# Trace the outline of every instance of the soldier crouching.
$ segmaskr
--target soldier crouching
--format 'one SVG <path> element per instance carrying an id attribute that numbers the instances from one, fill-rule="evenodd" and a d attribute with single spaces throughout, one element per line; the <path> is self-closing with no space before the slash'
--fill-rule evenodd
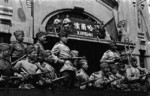
<path id="1" fill-rule="evenodd" d="M 100 66 L 101 70 L 97 72 L 93 73 L 92 74 L 89 79 L 89 80 L 94 82 L 89 83 L 89 86 L 93 86 L 95 88 L 102 89 L 106 89 L 110 88 L 110 82 L 111 84 L 110 80 L 111 82 L 110 75 L 111 75 L 110 72 L 109 65 L 106 63 L 101 63 Z"/>

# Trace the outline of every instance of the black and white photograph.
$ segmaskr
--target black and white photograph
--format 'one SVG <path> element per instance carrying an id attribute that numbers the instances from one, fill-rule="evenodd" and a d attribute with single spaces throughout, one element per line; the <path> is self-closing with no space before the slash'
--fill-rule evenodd
<path id="1" fill-rule="evenodd" d="M 150 96 L 150 0 L 0 0 L 0 96 Z"/>

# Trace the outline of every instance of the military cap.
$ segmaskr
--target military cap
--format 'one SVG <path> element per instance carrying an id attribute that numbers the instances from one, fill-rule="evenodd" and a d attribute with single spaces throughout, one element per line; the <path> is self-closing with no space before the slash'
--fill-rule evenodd
<path id="1" fill-rule="evenodd" d="M 46 35 L 46 33 L 41 31 L 37 33 L 36 36 L 37 39 L 44 35 Z"/>
<path id="2" fill-rule="evenodd" d="M 100 68 L 105 68 L 109 67 L 108 63 L 101 63 L 100 66 Z"/>
<path id="3" fill-rule="evenodd" d="M 34 45 L 29 45 L 28 47 L 27 45 L 26 52 L 28 54 L 29 54 L 34 51 L 36 51 L 36 47 L 35 49 Z"/>
<path id="4" fill-rule="evenodd" d="M 84 64 L 82 63 L 87 62 L 87 60 L 85 59 L 80 59 L 78 63 L 79 64 Z"/>
<path id="5" fill-rule="evenodd" d="M 68 34 L 65 30 L 61 30 L 58 35 L 59 35 L 59 38 L 64 37 L 68 37 Z"/>
<path id="6" fill-rule="evenodd" d="M 14 32 L 14 36 L 17 37 L 20 35 L 24 35 L 24 31 L 22 30 L 18 30 Z"/>
<path id="7" fill-rule="evenodd" d="M 75 50 L 71 50 L 71 53 L 73 57 L 78 57 L 79 51 Z"/>
<path id="8" fill-rule="evenodd" d="M 9 44 L 5 43 L 0 43 L 0 50 L 3 51 L 10 50 L 11 46 Z"/>

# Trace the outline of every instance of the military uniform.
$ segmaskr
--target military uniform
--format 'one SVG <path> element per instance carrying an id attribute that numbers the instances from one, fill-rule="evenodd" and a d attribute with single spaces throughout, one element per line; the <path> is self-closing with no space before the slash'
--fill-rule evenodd
<path id="1" fill-rule="evenodd" d="M 69 47 L 64 44 L 59 42 L 60 43 L 56 43 L 52 49 L 51 51 L 52 53 L 60 58 L 71 58 L 71 52 Z"/>
<path id="2" fill-rule="evenodd" d="M 14 61 L 18 59 L 24 55 L 25 55 L 25 47 L 22 42 L 16 41 L 14 42 L 12 42 L 11 45 L 11 51 L 12 57 L 12 61 Z M 14 32 L 14 34 L 16 38 L 20 35 L 23 35 L 24 37 L 24 32 L 19 30 L 19 31 Z"/>
<path id="3" fill-rule="evenodd" d="M 78 70 L 76 73 L 76 77 L 79 84 L 84 82 L 89 81 L 89 77 L 86 72 L 82 69 Z M 84 86 L 80 86 L 80 89 L 85 89 L 86 87 L 86 85 L 82 85 Z"/>
<path id="4" fill-rule="evenodd" d="M 8 76 L 13 75 L 11 64 L 11 62 L 9 60 L 2 56 L 0 56 L 0 75 Z M 10 50 L 10 45 L 5 43 L 1 43 L 0 46 L 0 51 L 6 51 Z"/>
<path id="5" fill-rule="evenodd" d="M 141 86 L 139 79 L 140 81 L 140 72 L 138 68 L 135 68 L 131 66 L 130 68 L 127 68 L 126 72 L 127 78 L 129 82 L 128 81 L 129 85 L 128 83 L 130 89 L 133 90 L 140 90 Z"/>
<path id="6" fill-rule="evenodd" d="M 54 46 L 51 51 L 52 53 L 53 54 L 58 57 L 56 61 L 58 65 L 57 66 L 56 70 L 60 70 L 58 71 L 60 72 L 62 76 L 67 76 L 69 77 L 65 79 L 62 85 L 66 87 L 73 87 L 74 80 L 75 76 L 75 70 L 76 70 L 73 65 L 71 61 L 69 60 L 64 60 L 61 58 L 71 58 L 72 56 L 70 48 L 64 43 L 67 43 L 67 34 L 66 32 L 62 30 L 59 35 L 60 39 L 60 42 L 54 45 Z M 62 62 L 60 64 L 60 61 L 64 61 Z M 59 65 L 59 69 L 58 67 Z M 63 41 L 64 40 L 66 41 Z"/>
<path id="7" fill-rule="evenodd" d="M 34 46 L 38 49 L 36 50 L 44 50 L 44 48 L 42 44 L 38 42 L 34 44 L 36 45 Z"/>
<path id="8" fill-rule="evenodd" d="M 126 73 L 128 80 L 132 80 L 139 79 L 140 73 L 139 69 L 138 68 L 130 67 L 131 68 L 127 68 Z"/>
<path id="9" fill-rule="evenodd" d="M 56 72 L 55 74 L 55 69 L 52 67 L 50 63 L 51 63 L 51 58 L 48 58 L 52 55 L 51 54 L 50 50 L 46 50 L 41 52 L 41 56 L 42 56 L 44 60 L 43 61 L 45 62 L 42 62 L 41 67 L 45 70 L 38 70 L 37 74 L 38 73 L 39 73 L 43 71 L 49 71 L 50 73 L 49 74 L 49 78 L 54 79 L 57 77 Z"/>
<path id="10" fill-rule="evenodd" d="M 100 62 L 113 63 L 116 61 L 114 60 L 120 58 L 120 57 L 118 52 L 114 52 L 110 50 L 109 50 L 105 52 L 102 57 L 100 61 Z"/>
<path id="11" fill-rule="evenodd" d="M 106 83 L 110 82 L 112 80 L 112 78 L 110 78 L 109 76 L 104 75 L 103 71 L 99 71 L 99 72 L 92 73 L 92 75 L 90 76 L 89 80 L 95 80 L 95 82 L 93 83 L 93 85 L 95 88 L 105 89 L 105 88 L 108 88 L 108 86 L 105 86 Z M 109 87 L 110 87 L 110 86 Z"/>
<path id="12" fill-rule="evenodd" d="M 42 45 L 39 41 L 35 43 L 35 46 L 34 46 L 39 53 L 43 50 L 44 50 L 43 43 Z M 37 40 L 41 37 L 47 34 L 44 33 L 46 32 L 39 32 L 36 34 L 36 38 Z"/>
<path id="13" fill-rule="evenodd" d="M 36 64 L 38 62 L 32 61 L 30 60 L 28 56 L 26 59 L 19 61 L 15 64 L 14 69 L 23 69 L 26 73 L 31 74 L 35 74 L 38 68 Z M 35 51 L 37 50 L 35 49 L 34 45 L 29 45 L 26 49 L 26 53 L 29 54 L 30 54 Z"/>
<path id="14" fill-rule="evenodd" d="M 16 42 L 11 43 L 11 45 L 12 49 L 11 47 L 12 55 L 12 61 L 14 61 L 18 59 L 24 55 L 25 55 L 25 49 L 24 45 L 16 41 Z"/>

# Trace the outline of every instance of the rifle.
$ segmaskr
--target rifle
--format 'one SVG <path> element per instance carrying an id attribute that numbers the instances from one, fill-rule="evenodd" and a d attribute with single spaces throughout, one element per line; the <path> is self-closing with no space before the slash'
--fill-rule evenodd
<path id="1" fill-rule="evenodd" d="M 140 75 L 139 78 L 141 78 L 141 77 L 150 75 L 150 73 L 148 73 L 146 74 Z"/>
<path id="2" fill-rule="evenodd" d="M 22 79 L 22 77 L 13 76 L 10 76 L 6 77 L 2 77 L 3 81 L 2 79 L 0 82 L 4 81 L 15 80 Z"/>
<path id="3" fill-rule="evenodd" d="M 99 77 L 98 79 L 92 80 L 87 81 L 80 84 L 80 86 L 86 85 L 90 83 L 94 83 L 96 80 L 100 79 Z"/>
<path id="4" fill-rule="evenodd" d="M 65 58 L 61 58 L 59 59 L 67 60 L 71 60 L 82 59 L 86 59 L 86 57 L 84 56 L 82 57 L 77 57 Z"/>
<path id="5" fill-rule="evenodd" d="M 13 65 L 27 56 L 27 54 L 24 55 L 15 61 L 11 63 Z"/>
<path id="6" fill-rule="evenodd" d="M 43 72 L 34 74 L 29 74 L 29 76 L 37 76 L 45 74 L 50 72 L 52 71 L 45 71 L 47 72 Z"/>
<path id="7" fill-rule="evenodd" d="M 69 76 L 63 76 L 52 80 L 52 82 L 56 82 L 68 77 Z"/>
<path id="8" fill-rule="evenodd" d="M 81 83 L 80 86 L 86 85 L 90 83 L 93 83 L 97 80 L 101 78 L 98 78 L 94 80 L 91 80 Z M 115 81 L 120 79 L 121 78 L 118 78 L 114 79 L 108 82 L 106 82 L 103 84 L 101 85 L 107 85 Z"/>
<path id="9" fill-rule="evenodd" d="M 22 79 L 24 77 L 12 76 L 7 76 L 5 77 L 6 76 L 2 77 L 4 79 L 0 81 L 4 81 L 13 80 L 19 79 Z M 46 71 L 48 72 L 44 72 L 35 74 L 30 74 L 26 77 L 35 76 L 36 76 L 48 73 L 50 71 Z"/>

